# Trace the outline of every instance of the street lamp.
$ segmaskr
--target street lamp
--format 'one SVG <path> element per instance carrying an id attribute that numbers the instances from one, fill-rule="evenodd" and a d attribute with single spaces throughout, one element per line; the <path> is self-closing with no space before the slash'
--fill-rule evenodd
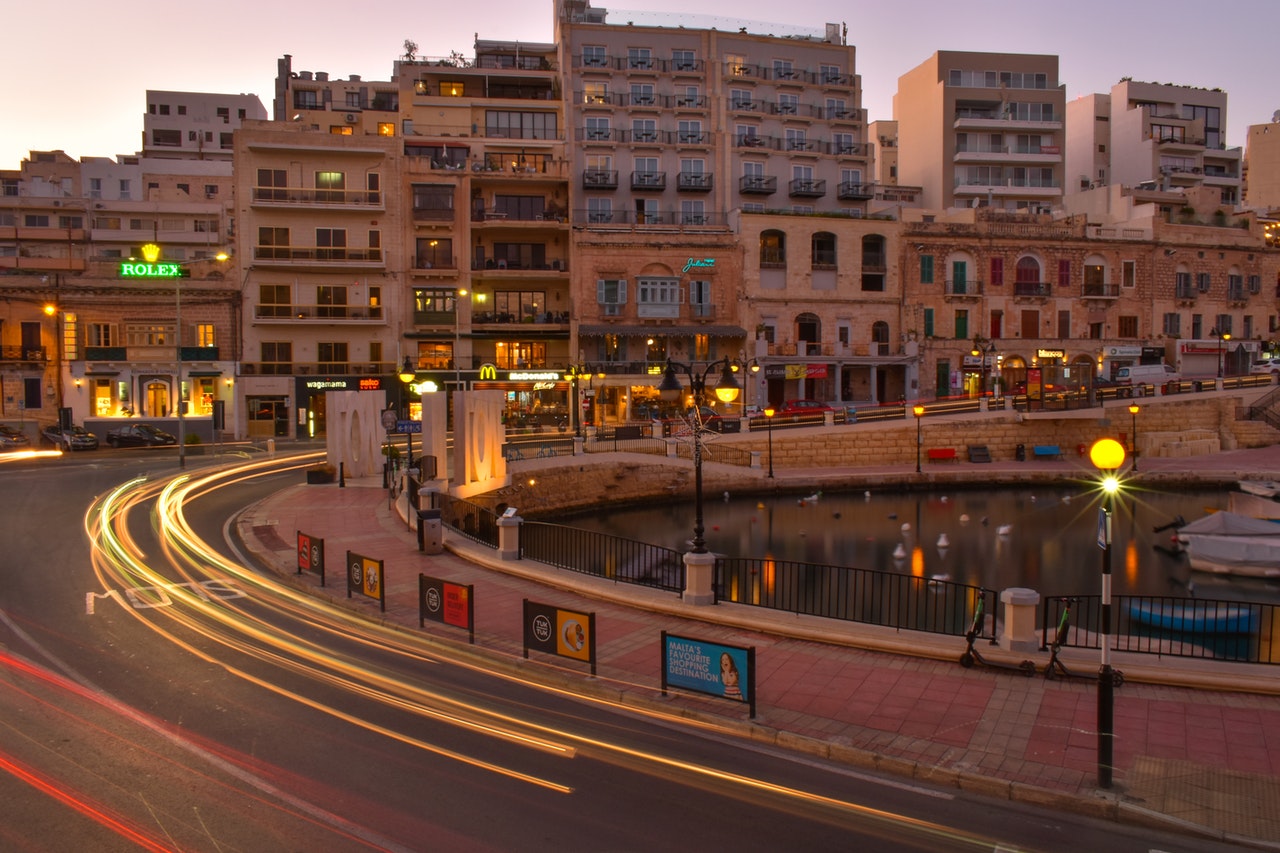
<path id="1" fill-rule="evenodd" d="M 925 411 L 925 407 L 920 404 L 915 404 L 912 410 L 917 422 L 917 442 L 916 465 L 916 473 L 922 473 L 921 464 L 921 458 L 922 436 L 921 429 L 922 417 Z"/>
<path id="2" fill-rule="evenodd" d="M 1136 417 L 1140 410 L 1140 406 L 1136 403 L 1132 403 L 1128 406 L 1128 410 L 1131 415 L 1131 428 L 1130 451 L 1132 462 L 1132 469 L 1134 472 L 1138 471 L 1138 455 L 1137 444 Z"/>
<path id="3" fill-rule="evenodd" d="M 570 366 L 565 374 L 565 378 L 572 383 L 571 415 L 573 423 L 575 437 L 582 438 L 581 411 L 580 380 L 585 376 L 589 378 L 593 375 L 591 369 L 584 365 L 576 364 Z"/>
<path id="4" fill-rule="evenodd" d="M 774 473 L 772 451 L 772 429 L 773 419 L 776 412 L 775 408 L 771 405 L 767 405 L 763 412 L 767 420 L 768 450 L 768 476 L 770 479 L 774 478 Z"/>
<path id="5" fill-rule="evenodd" d="M 183 367 L 181 304 L 181 278 L 186 276 L 188 268 L 192 262 L 181 262 L 175 265 L 180 269 L 181 273 L 175 280 L 176 378 L 177 389 L 178 461 L 180 468 L 185 468 L 186 462 L 185 411 L 186 402 L 183 398 Z M 213 259 L 219 262 L 225 262 L 230 256 L 224 252 L 218 252 Z"/>
<path id="6" fill-rule="evenodd" d="M 713 370 L 720 368 L 720 377 L 714 388 L 716 398 L 723 403 L 731 403 L 737 399 L 741 388 L 734 376 L 733 367 L 728 356 L 707 365 L 699 376 L 692 365 L 667 360 L 662 379 L 658 389 L 662 398 L 669 401 L 679 399 L 683 389 L 676 374 L 677 368 L 688 377 L 697 415 L 693 421 L 693 458 L 695 470 L 695 524 L 693 532 L 692 551 L 696 554 L 707 554 L 704 536 L 703 514 L 702 463 L 703 428 L 701 424 L 701 409 L 705 403 L 706 383 Z"/>
<path id="7" fill-rule="evenodd" d="M 1224 369 L 1225 341 L 1230 340 L 1232 335 L 1228 332 L 1223 331 L 1221 332 L 1216 328 L 1210 331 L 1211 336 L 1217 337 L 1219 341 L 1218 353 L 1217 376 L 1220 379 L 1224 377 Z"/>
<path id="8" fill-rule="evenodd" d="M 407 423 L 410 419 L 411 412 L 409 405 L 408 391 L 416 377 L 416 369 L 410 356 L 405 356 L 403 364 L 397 378 L 403 383 L 402 387 L 404 411 L 404 417 Z M 406 470 L 412 466 L 412 433 L 406 425 L 407 454 L 406 461 Z"/>
<path id="9" fill-rule="evenodd" d="M 1100 653 L 1101 660 L 1098 678 L 1098 702 L 1097 713 L 1098 743 L 1097 747 L 1098 783 L 1101 788 L 1110 788 L 1112 783 L 1114 735 L 1114 675 L 1110 661 L 1110 653 L 1112 622 L 1111 605 L 1111 580 L 1112 512 L 1115 494 L 1121 486 L 1115 472 L 1124 464 L 1125 448 L 1114 439 L 1104 438 L 1094 443 L 1090 449 L 1090 460 L 1100 473 L 1103 502 L 1099 510 L 1097 543 L 1103 552 L 1101 575 Z"/>
<path id="10" fill-rule="evenodd" d="M 992 340 L 976 335 L 973 340 L 973 348 L 970 354 L 975 357 L 980 357 L 980 373 L 982 384 L 980 397 L 987 393 L 988 377 L 988 360 L 996 351 L 996 345 Z"/>

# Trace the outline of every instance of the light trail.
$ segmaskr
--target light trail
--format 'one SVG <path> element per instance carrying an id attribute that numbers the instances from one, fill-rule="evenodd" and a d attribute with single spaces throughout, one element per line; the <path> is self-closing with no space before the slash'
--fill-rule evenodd
<path id="1" fill-rule="evenodd" d="M 126 610 L 160 637 L 246 681 L 299 704 L 408 746 L 559 793 L 572 793 L 574 786 L 541 778 L 466 755 L 381 726 L 250 673 L 183 640 L 161 625 L 163 618 L 232 651 L 368 701 L 543 752 L 570 757 L 583 754 L 639 773 L 681 778 L 692 787 L 713 787 L 728 796 L 771 801 L 782 811 L 801 809 L 825 815 L 827 820 L 873 822 L 885 830 L 904 831 L 976 850 L 993 850 L 993 840 L 926 821 L 601 739 L 503 712 L 414 684 L 373 668 L 368 660 L 300 639 L 263 616 L 249 612 L 248 605 L 304 622 L 310 630 L 417 662 L 431 662 L 447 655 L 453 664 L 536 689 L 686 727 L 695 722 L 683 717 L 588 697 L 472 663 L 401 631 L 388 629 L 221 557 L 194 533 L 182 506 L 228 486 L 280 470 L 278 461 L 239 464 L 194 478 L 179 476 L 163 484 L 134 480 L 101 497 L 86 516 L 86 529 L 94 543 L 95 572 L 105 588 L 128 586 L 153 601 L 157 587 L 173 600 L 173 606 Z M 151 501 L 156 505 L 151 518 L 168 568 L 178 572 L 179 584 L 149 564 L 128 531 L 130 516 Z M 243 585 L 244 598 L 209 597 L 196 591 L 198 582 L 211 579 Z M 703 723 L 702 728 L 722 732 L 722 728 Z"/>

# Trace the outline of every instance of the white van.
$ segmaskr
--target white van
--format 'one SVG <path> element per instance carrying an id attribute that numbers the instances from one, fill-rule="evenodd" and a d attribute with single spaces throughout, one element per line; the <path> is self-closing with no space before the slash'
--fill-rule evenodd
<path id="1" fill-rule="evenodd" d="M 1118 369 L 1115 378 L 1115 384 L 1120 387 L 1122 396 L 1144 396 L 1146 385 L 1164 386 L 1171 382 L 1181 382 L 1181 376 L 1174 368 L 1166 364 L 1140 365 L 1122 367 Z"/>

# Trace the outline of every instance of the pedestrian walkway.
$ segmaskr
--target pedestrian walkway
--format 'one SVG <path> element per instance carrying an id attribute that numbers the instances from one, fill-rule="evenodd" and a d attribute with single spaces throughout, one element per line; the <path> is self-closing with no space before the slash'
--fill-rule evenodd
<path id="1" fill-rule="evenodd" d="M 576 677 L 579 688 L 637 705 L 653 705 L 735 727 L 753 738 L 859 766 L 980 793 L 1127 821 L 1150 822 L 1280 850 L 1280 670 L 1272 667 L 1120 655 L 1112 658 L 1127 680 L 1115 693 L 1115 769 L 1112 789 L 1097 788 L 1096 679 L 1049 680 L 991 668 L 959 666 L 964 638 L 911 634 L 729 604 L 695 607 L 668 593 L 590 578 L 528 561 L 501 561 L 495 552 L 447 532 L 445 554 L 420 554 L 415 533 L 377 480 L 348 481 L 345 487 L 294 485 L 248 509 L 237 522 L 240 535 L 256 558 L 281 575 L 335 601 L 409 630 L 466 643 L 465 631 L 418 620 L 418 574 L 474 585 L 476 648 L 502 665 L 560 680 Z M 707 641 L 756 649 L 757 717 L 750 720 L 744 705 L 690 693 L 659 694 L 660 635 L 663 630 Z M 522 604 L 525 599 L 597 615 L 597 678 L 575 662 L 532 653 L 529 662 L 522 658 Z M 330 567 L 349 549 L 384 562 L 385 615 L 371 598 L 345 598 L 345 575 L 320 588 L 315 575 L 296 575 L 296 531 L 324 537 Z M 1143 459 L 1144 476 L 1217 479 L 1239 476 L 1280 476 L 1279 447 L 1183 459 Z M 1068 649 L 1064 660 L 1074 672 L 1096 674 L 1096 658 Z M 1009 463 L 1023 473 L 1063 462 Z M 997 661 L 1021 661 L 995 648 L 982 654 Z M 820 476 L 828 484 L 841 473 L 854 489 L 853 473 L 827 471 Z M 785 480 L 802 482 L 807 472 L 786 471 Z M 991 464 L 972 465 L 990 478 Z M 1043 669 L 1048 655 L 1031 655 Z"/>

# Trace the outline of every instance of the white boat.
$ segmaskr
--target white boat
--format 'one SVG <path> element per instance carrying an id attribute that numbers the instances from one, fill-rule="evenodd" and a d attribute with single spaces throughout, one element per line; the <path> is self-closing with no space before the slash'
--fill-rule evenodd
<path id="1" fill-rule="evenodd" d="M 1280 523 L 1242 515 L 1227 511 L 1218 511 L 1179 528 L 1176 537 L 1185 550 L 1192 570 L 1219 574 L 1280 579 Z"/>

